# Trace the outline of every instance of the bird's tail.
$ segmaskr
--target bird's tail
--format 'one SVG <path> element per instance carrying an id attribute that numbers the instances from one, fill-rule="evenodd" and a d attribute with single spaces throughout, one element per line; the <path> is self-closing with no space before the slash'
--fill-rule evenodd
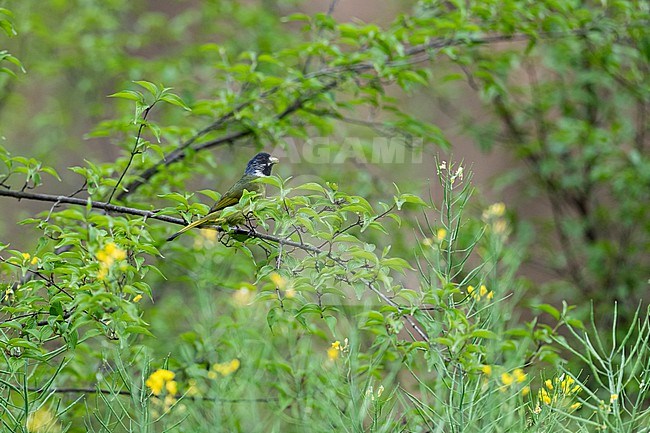
<path id="1" fill-rule="evenodd" d="M 172 241 L 178 237 L 179 236 L 191 229 L 196 227 L 204 223 L 205 223 L 204 217 L 186 226 L 168 238 L 167 237 L 167 242 Z"/>

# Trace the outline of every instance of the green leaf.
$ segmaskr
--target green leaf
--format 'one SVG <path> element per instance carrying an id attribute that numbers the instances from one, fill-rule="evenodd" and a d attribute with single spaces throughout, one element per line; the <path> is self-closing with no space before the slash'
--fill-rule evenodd
<path id="1" fill-rule="evenodd" d="M 163 91 L 159 87 L 155 85 L 155 84 L 148 81 L 140 80 L 136 80 L 138 81 L 133 81 L 134 83 L 139 85 L 144 88 L 155 97 L 159 97 L 157 96 Z"/>
<path id="2" fill-rule="evenodd" d="M 477 329 L 473 331 L 472 331 L 470 335 L 472 337 L 486 339 L 491 339 L 489 340 L 497 339 L 497 334 L 492 331 L 485 329 Z"/>
<path id="3" fill-rule="evenodd" d="M 543 312 L 547 313 L 557 320 L 559 320 L 561 315 L 560 316 L 560 312 L 557 309 L 552 306 L 548 304 L 540 304 L 533 307 L 534 308 Z"/>
<path id="4" fill-rule="evenodd" d="M 124 90 L 107 96 L 109 97 L 118 98 L 136 101 L 144 103 L 144 96 L 140 92 L 128 90 Z"/>
<path id="5" fill-rule="evenodd" d="M 403 202 L 415 204 L 427 207 L 429 207 L 429 205 L 421 198 L 420 197 L 413 194 L 404 193 L 400 195 L 400 198 Z"/>
<path id="6" fill-rule="evenodd" d="M 190 107 L 184 103 L 180 97 L 175 94 L 171 93 L 166 93 L 160 97 L 160 101 L 161 100 L 170 104 L 173 105 L 180 107 L 187 111 L 192 111 Z"/>

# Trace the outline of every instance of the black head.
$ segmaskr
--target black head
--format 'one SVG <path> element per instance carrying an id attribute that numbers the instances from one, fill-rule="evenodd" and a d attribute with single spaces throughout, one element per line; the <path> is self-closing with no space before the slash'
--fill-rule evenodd
<path id="1" fill-rule="evenodd" d="M 265 176 L 270 176 L 273 165 L 279 162 L 278 158 L 272 157 L 269 153 L 261 152 L 254 156 L 248 163 L 245 172 L 246 175 L 251 175 L 260 177 Z"/>

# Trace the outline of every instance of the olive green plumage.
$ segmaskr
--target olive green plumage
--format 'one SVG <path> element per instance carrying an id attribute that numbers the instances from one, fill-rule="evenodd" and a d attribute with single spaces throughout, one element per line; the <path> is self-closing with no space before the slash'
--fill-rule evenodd
<path id="1" fill-rule="evenodd" d="M 232 187 L 225 192 L 217 203 L 212 207 L 207 215 L 191 223 L 167 239 L 167 241 L 171 241 L 192 228 L 222 223 L 237 223 L 242 218 L 236 218 L 228 217 L 224 219 L 220 217 L 221 210 L 230 206 L 237 204 L 241 198 L 245 190 L 262 194 L 264 191 L 264 185 L 256 180 L 271 174 L 272 166 L 278 162 L 278 159 L 271 156 L 267 153 L 262 152 L 258 154 L 249 161 L 244 174 Z"/>

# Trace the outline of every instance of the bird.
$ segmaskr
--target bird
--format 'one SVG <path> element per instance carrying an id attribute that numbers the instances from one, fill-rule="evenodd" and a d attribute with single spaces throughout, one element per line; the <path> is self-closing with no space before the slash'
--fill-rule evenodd
<path id="1" fill-rule="evenodd" d="M 265 152 L 260 152 L 249 161 L 242 177 L 229 189 L 228 189 L 209 211 L 207 215 L 193 222 L 168 238 L 167 241 L 172 241 L 182 234 L 193 228 L 216 223 L 219 221 L 220 211 L 239 202 L 245 190 L 252 192 L 263 193 L 264 189 L 264 185 L 258 182 L 253 182 L 257 179 L 271 175 L 272 167 L 280 161 L 276 158 Z"/>

